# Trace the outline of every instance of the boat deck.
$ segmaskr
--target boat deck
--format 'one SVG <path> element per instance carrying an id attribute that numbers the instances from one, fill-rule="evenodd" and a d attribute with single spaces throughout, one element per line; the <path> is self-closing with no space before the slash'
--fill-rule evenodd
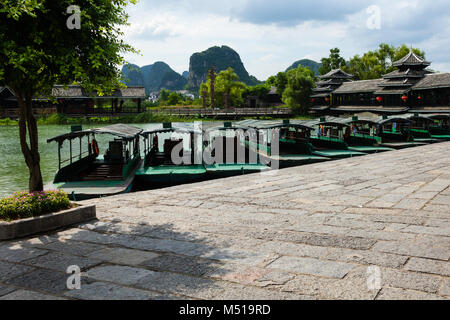
<path id="1" fill-rule="evenodd" d="M 381 146 L 382 146 L 395 149 L 401 149 L 414 147 L 426 145 L 428 143 L 420 142 L 385 142 L 387 143 L 382 143 Z"/>
<path id="2" fill-rule="evenodd" d="M 366 153 L 350 150 L 333 150 L 326 149 L 322 150 L 314 150 L 313 154 L 318 156 L 330 158 L 340 158 L 355 157 L 360 156 L 367 155 Z"/>
<path id="3" fill-rule="evenodd" d="M 396 149 L 386 147 L 378 146 L 349 146 L 349 150 L 366 153 L 374 153 L 392 151 Z"/>
<path id="4" fill-rule="evenodd" d="M 206 171 L 211 173 L 212 172 L 234 172 L 253 173 L 266 171 L 270 170 L 270 167 L 266 166 L 267 165 L 257 163 L 253 164 L 249 163 L 246 163 L 242 164 L 219 164 L 205 165 Z"/>
<path id="5" fill-rule="evenodd" d="M 141 168 L 137 171 L 136 176 L 149 175 L 167 175 L 174 174 L 172 175 L 184 174 L 182 175 L 189 174 L 202 174 L 207 172 L 203 165 L 184 165 L 180 166 L 170 165 L 162 165 L 160 166 L 150 166 Z"/>

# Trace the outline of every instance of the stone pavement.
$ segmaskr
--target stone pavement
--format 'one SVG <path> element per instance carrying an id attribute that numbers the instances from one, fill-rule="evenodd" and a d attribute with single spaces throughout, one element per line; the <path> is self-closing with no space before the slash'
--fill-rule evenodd
<path id="1" fill-rule="evenodd" d="M 89 201 L 96 204 L 99 220 L 47 235 L 0 244 L 0 299 L 300 299 L 450 299 L 450 142 L 288 169 L 271 174 L 243 176 Z M 66 268 L 77 264 L 83 272 L 81 290 L 68 291 Z"/>

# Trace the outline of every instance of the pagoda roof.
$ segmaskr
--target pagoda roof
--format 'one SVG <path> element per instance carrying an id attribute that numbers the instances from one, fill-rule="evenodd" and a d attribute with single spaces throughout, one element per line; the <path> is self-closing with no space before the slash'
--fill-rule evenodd
<path id="1" fill-rule="evenodd" d="M 352 79 L 353 77 L 353 75 L 347 73 L 340 69 L 336 69 L 332 70 L 326 74 L 318 77 L 321 79 L 328 79 L 332 78 L 345 79 Z"/>
<path id="2" fill-rule="evenodd" d="M 409 50 L 411 51 L 405 56 L 399 60 L 394 62 L 393 66 L 397 67 L 404 66 L 429 66 L 431 63 L 420 57 L 413 52 L 413 50 Z"/>
<path id="3" fill-rule="evenodd" d="M 314 92 L 322 92 L 327 91 L 331 91 L 334 89 L 330 86 L 325 86 L 327 87 L 318 87 L 313 89 Z"/>
<path id="4" fill-rule="evenodd" d="M 423 78 L 427 73 L 431 73 L 431 71 L 423 70 L 418 70 L 408 69 L 405 71 L 396 70 L 383 76 L 384 79 L 403 78 Z"/>

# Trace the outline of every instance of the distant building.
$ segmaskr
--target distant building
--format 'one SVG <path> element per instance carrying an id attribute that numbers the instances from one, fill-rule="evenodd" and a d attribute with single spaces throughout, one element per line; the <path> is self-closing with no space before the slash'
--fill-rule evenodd
<path id="1" fill-rule="evenodd" d="M 137 104 L 136 112 L 141 112 L 141 102 L 146 96 L 144 87 L 130 87 L 119 89 L 108 95 L 100 95 L 97 93 L 89 93 L 80 86 L 72 85 L 65 87 L 57 84 L 52 90 L 52 98 L 41 96 L 37 96 L 33 98 L 33 105 L 35 114 L 47 114 L 56 112 L 75 115 L 85 115 L 101 113 L 121 113 L 125 111 L 123 107 L 125 100 L 134 100 Z M 13 116 L 18 116 L 18 106 L 16 97 L 8 87 L 0 87 L 0 107 L 2 107 L 1 114 L 2 117 Z M 94 106 L 100 104 L 111 103 L 111 108 L 102 110 L 102 107 L 94 108 Z"/>
<path id="2" fill-rule="evenodd" d="M 450 73 L 436 74 L 426 69 L 431 63 L 418 56 L 412 50 L 404 57 L 392 64 L 398 69 L 388 74 L 384 75 L 382 79 L 355 81 L 350 81 L 352 76 L 347 74 L 341 70 L 334 70 L 328 74 L 321 77 L 311 98 L 312 104 L 311 111 L 316 113 L 333 114 L 364 112 L 373 112 L 379 114 L 395 114 L 408 112 L 421 113 L 450 113 Z M 343 82 L 339 83 L 333 76 L 337 74 Z"/>
<path id="3" fill-rule="evenodd" d="M 280 96 L 277 92 L 276 86 L 275 88 L 273 85 L 265 98 L 263 98 L 256 96 L 247 96 L 246 99 L 246 103 L 247 107 L 252 108 L 262 108 L 278 106 L 283 104 L 283 103 Z"/>

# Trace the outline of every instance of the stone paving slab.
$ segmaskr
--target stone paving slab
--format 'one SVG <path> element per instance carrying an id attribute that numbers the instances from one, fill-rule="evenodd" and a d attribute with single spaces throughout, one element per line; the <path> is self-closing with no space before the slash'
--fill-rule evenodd
<path id="1" fill-rule="evenodd" d="M 111 299 L 134 300 L 175 299 L 450 299 L 450 155 L 450 143 L 439 143 L 426 146 L 285 169 L 269 174 L 256 174 L 86 201 L 97 206 L 98 221 L 78 225 L 72 228 L 30 238 L 0 243 L 0 299 Z M 81 290 L 67 289 L 67 267 L 74 264 L 81 268 Z"/>

